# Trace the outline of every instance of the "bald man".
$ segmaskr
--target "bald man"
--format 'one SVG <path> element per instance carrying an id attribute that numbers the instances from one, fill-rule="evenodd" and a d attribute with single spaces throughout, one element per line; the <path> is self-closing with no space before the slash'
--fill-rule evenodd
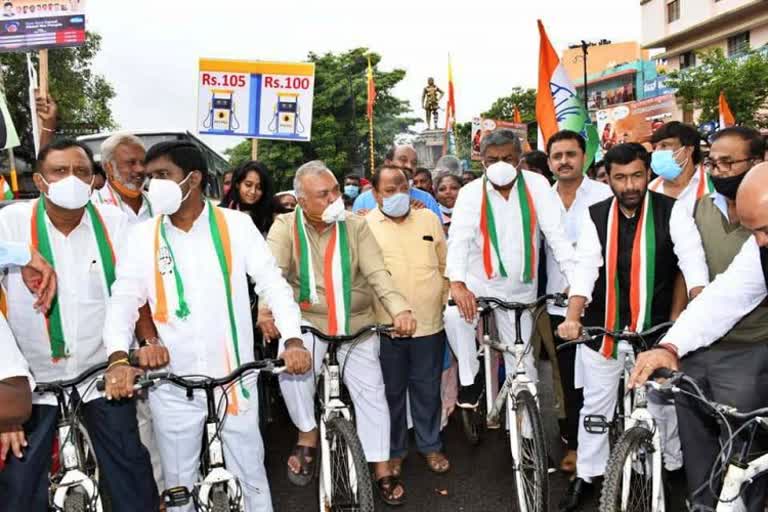
<path id="1" fill-rule="evenodd" d="M 742 412 L 768 406 L 768 319 L 756 313 L 768 295 L 768 163 L 761 163 L 748 172 L 738 189 L 736 197 L 736 210 L 742 226 L 752 233 L 728 267 L 687 307 L 657 349 L 640 354 L 629 385 L 642 385 L 654 369 L 662 367 L 680 369 L 697 380 L 704 392 L 714 400 L 732 405 Z M 693 398 L 677 393 L 676 403 L 691 504 L 714 508 L 716 502 L 708 489 L 709 473 L 720 450 L 719 440 L 720 430 L 712 417 Z M 759 478 L 744 492 L 748 511 L 763 511 L 766 493 L 766 478 Z M 766 440 L 758 435 L 752 445 L 752 452 L 765 451 Z"/>

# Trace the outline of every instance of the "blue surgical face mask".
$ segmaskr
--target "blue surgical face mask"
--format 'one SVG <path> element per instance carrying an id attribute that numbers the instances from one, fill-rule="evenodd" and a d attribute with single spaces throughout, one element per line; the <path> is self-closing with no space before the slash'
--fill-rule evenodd
<path id="1" fill-rule="evenodd" d="M 351 199 L 355 199 L 359 194 L 360 189 L 357 185 L 349 184 L 344 186 L 344 194 L 351 198 Z"/>
<path id="2" fill-rule="evenodd" d="M 664 179 L 671 181 L 675 180 L 682 172 L 683 166 L 676 161 L 675 156 L 676 151 L 670 150 L 657 150 L 652 153 L 651 167 L 654 173 Z"/>
<path id="3" fill-rule="evenodd" d="M 405 216 L 409 212 L 410 206 L 410 196 L 406 193 L 398 193 L 391 196 L 383 198 L 383 203 L 381 207 L 382 212 L 389 217 L 398 218 Z"/>

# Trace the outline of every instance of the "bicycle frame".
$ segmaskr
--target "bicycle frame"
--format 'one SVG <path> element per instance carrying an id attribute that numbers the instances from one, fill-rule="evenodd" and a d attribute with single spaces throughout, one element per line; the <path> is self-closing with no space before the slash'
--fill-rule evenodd
<path id="1" fill-rule="evenodd" d="M 719 498 L 720 500 L 716 508 L 716 512 L 746 512 L 747 508 L 742 497 L 740 495 L 742 488 L 745 484 L 749 484 L 759 475 L 768 471 L 768 454 L 765 454 L 749 462 L 745 467 L 732 461 L 729 464 Z"/>

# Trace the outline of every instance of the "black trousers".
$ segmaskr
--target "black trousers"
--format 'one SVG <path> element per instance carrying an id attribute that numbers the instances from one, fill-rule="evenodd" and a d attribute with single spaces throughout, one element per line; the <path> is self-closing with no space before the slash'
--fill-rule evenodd
<path id="1" fill-rule="evenodd" d="M 575 368 L 576 348 L 572 347 L 558 352 L 557 357 L 564 398 L 564 403 L 566 418 L 560 424 L 561 435 L 567 442 L 568 450 L 576 450 L 578 446 L 578 436 L 580 412 L 583 405 L 583 389 L 575 387 Z M 550 315 L 552 328 L 555 332 L 557 328 L 566 318 L 557 315 Z M 556 347 L 567 341 L 555 336 L 554 340 Z"/>
<path id="2" fill-rule="evenodd" d="M 139 440 L 135 403 L 131 401 L 108 401 L 102 398 L 82 404 L 83 422 L 92 442 L 100 468 L 100 474 L 110 495 L 113 512 L 157 511 L 159 507 L 159 499 L 148 452 Z M 9 453 L 4 471 L 0 471 L 0 512 L 46 512 L 48 508 L 49 473 L 51 466 L 52 445 L 58 418 L 58 408 L 54 406 L 34 405 L 31 417 L 24 426 L 28 445 L 24 450 L 22 460 Z"/>
<path id="3" fill-rule="evenodd" d="M 743 412 L 768 406 L 768 343 L 759 343 L 740 346 L 726 349 L 717 347 L 700 350 L 683 358 L 681 362 L 681 370 L 696 380 L 706 395 L 712 400 L 733 406 Z M 680 437 L 691 503 L 714 508 L 716 502 L 708 486 L 709 477 L 720 449 L 721 431 L 710 410 L 693 397 L 677 393 L 675 399 Z M 748 511 L 763 512 L 766 495 L 766 477 L 761 477 L 748 487 L 745 495 Z M 759 430 L 752 447 L 752 452 L 764 451 L 768 446 L 764 430 Z M 735 446 L 735 455 L 744 443 L 743 437 Z"/>
<path id="4" fill-rule="evenodd" d="M 399 339 L 383 336 L 381 340 L 380 359 L 390 412 L 391 430 L 390 453 L 392 457 L 404 457 L 408 451 L 407 404 L 405 396 L 409 396 L 417 449 L 424 454 L 441 450 L 440 427 L 442 406 L 441 401 L 441 381 L 446 342 L 444 330 L 429 336 Z"/>

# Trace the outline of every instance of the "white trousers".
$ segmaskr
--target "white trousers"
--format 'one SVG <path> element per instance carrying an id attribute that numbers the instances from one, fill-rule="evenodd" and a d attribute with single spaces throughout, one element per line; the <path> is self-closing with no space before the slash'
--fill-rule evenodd
<path id="1" fill-rule="evenodd" d="M 155 432 L 167 487 L 184 486 L 191 490 L 200 477 L 199 472 L 200 457 L 207 407 L 203 392 L 197 390 L 192 400 L 187 399 L 185 390 L 168 383 L 150 390 L 149 400 L 153 416 Z M 251 396 L 248 409 L 236 415 L 226 415 L 222 424 L 222 437 L 225 463 L 228 470 L 238 478 L 245 498 L 245 508 L 247 512 L 272 512 L 272 502 L 264 462 L 264 449 L 259 427 L 256 374 L 252 373 L 246 377 L 246 386 Z M 195 506 L 191 503 L 185 507 L 173 508 L 181 512 L 192 512 Z"/>
<path id="2" fill-rule="evenodd" d="M 619 346 L 618 359 L 607 359 L 598 352 L 585 346 L 580 346 L 578 350 L 576 376 L 576 387 L 583 387 L 584 400 L 580 415 L 578 437 L 577 462 L 577 476 L 583 478 L 603 476 L 610 454 L 610 450 L 608 434 L 594 434 L 587 432 L 584 426 L 585 417 L 591 415 L 601 415 L 611 422 L 617 405 L 619 382 L 624 370 L 624 359 L 631 349 L 629 345 L 623 342 Z M 649 393 L 648 402 L 648 410 L 654 418 L 660 434 L 665 467 L 669 470 L 676 470 L 683 466 L 682 453 L 678 433 L 676 412 L 672 403 L 666 404 L 656 393 Z"/>
<path id="3" fill-rule="evenodd" d="M 136 400 L 137 418 L 140 438 L 142 443 L 148 451 L 150 456 L 154 476 L 159 493 L 165 491 L 165 485 L 160 457 L 160 453 L 156 442 L 151 411 L 148 398 L 138 396 Z"/>
<path id="4" fill-rule="evenodd" d="M 450 306 L 445 309 L 444 317 L 445 329 L 450 346 L 458 362 L 460 385 L 465 386 L 472 385 L 479 370 L 478 351 L 475 339 L 478 317 L 471 323 L 464 320 L 461 316 L 456 306 Z M 521 333 L 527 352 L 523 361 L 528 375 L 534 383 L 538 381 L 533 351 L 529 343 L 532 330 L 532 317 L 529 311 L 525 311 L 521 318 Z M 516 338 L 515 331 L 515 312 L 497 309 L 493 312 L 501 343 L 512 346 Z M 515 358 L 512 354 L 504 353 L 504 359 L 507 374 L 517 365 Z"/>
<path id="5" fill-rule="evenodd" d="M 355 410 L 357 433 L 368 462 L 383 462 L 389 460 L 390 432 L 390 422 L 388 404 L 385 393 L 385 387 L 379 359 L 380 340 L 376 334 L 354 344 L 348 343 L 341 346 L 338 352 L 338 358 L 344 382 L 349 391 Z M 314 370 L 301 375 L 280 374 L 279 378 L 282 394 L 292 421 L 301 432 L 309 432 L 317 427 L 314 403 L 316 387 L 316 379 L 319 375 L 328 344 L 310 334 L 303 335 L 304 346 L 311 352 L 314 366 Z"/>

